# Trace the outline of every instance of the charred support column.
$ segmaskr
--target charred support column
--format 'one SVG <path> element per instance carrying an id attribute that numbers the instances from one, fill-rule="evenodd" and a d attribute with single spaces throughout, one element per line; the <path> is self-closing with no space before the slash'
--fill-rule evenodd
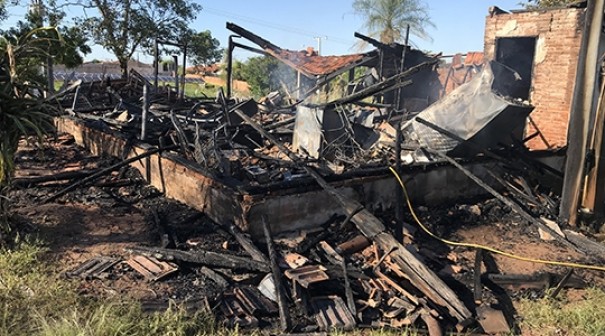
<path id="1" fill-rule="evenodd" d="M 173 55 L 174 64 L 175 70 L 175 84 L 176 96 L 178 100 L 179 90 L 179 84 L 178 65 L 178 57 L 177 55 Z"/>
<path id="2" fill-rule="evenodd" d="M 142 115 L 141 119 L 142 119 L 141 129 L 140 140 L 145 142 L 146 134 L 147 117 L 148 113 L 149 103 L 148 86 L 147 85 L 143 85 L 143 94 L 142 111 Z"/>
<path id="3" fill-rule="evenodd" d="M 158 87 L 159 65 L 159 49 L 158 40 L 157 37 L 154 41 L 154 88 L 157 93 Z"/>
<path id="4" fill-rule="evenodd" d="M 227 59 L 227 84 L 226 82 L 227 90 L 227 94 L 226 92 L 227 99 L 231 98 L 232 92 L 232 77 L 233 55 L 233 51 L 235 47 L 233 40 L 235 38 L 240 38 L 240 36 L 238 35 L 230 35 L 229 38 L 228 42 Z"/>
<path id="5" fill-rule="evenodd" d="M 180 99 L 182 100 L 184 99 L 185 87 L 186 83 L 185 79 L 186 75 L 186 69 L 187 49 L 187 43 L 185 43 L 182 48 L 183 52 L 183 63 L 182 61 L 183 66 L 181 82 L 181 86 L 182 88 L 180 92 Z"/>
<path id="6" fill-rule="evenodd" d="M 402 52 L 401 59 L 400 67 L 399 71 L 400 73 L 404 71 L 405 65 L 406 54 L 407 52 L 409 40 L 410 26 L 408 25 L 406 29 L 405 41 Z M 397 103 L 395 107 L 397 111 L 401 111 L 403 107 L 401 95 L 402 93 L 402 88 L 400 87 L 397 92 Z"/>
<path id="7" fill-rule="evenodd" d="M 396 188 L 396 196 L 395 215 L 396 221 L 394 238 L 400 243 L 403 243 L 403 201 L 403 192 L 401 188 Z M 401 123 L 401 119 L 396 125 L 396 144 L 395 149 L 396 169 L 397 173 L 401 175 L 401 144 L 402 140 Z"/>
<path id="8" fill-rule="evenodd" d="M 569 123 L 567 158 L 566 162 L 560 209 L 560 217 L 572 225 L 576 224 L 577 214 L 586 158 L 586 151 L 588 139 L 590 117 L 593 110 L 599 58 L 598 52 L 602 31 L 603 15 L 605 0 L 590 0 L 585 15 L 585 26 L 583 31 L 582 44 L 579 57 L 575 87 Z"/>

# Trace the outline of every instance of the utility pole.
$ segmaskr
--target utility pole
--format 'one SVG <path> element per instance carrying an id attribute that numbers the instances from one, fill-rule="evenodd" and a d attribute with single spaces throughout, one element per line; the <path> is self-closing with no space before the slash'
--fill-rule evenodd
<path id="1" fill-rule="evenodd" d="M 321 55 L 321 41 L 322 39 L 327 40 L 327 36 L 316 36 L 318 37 L 313 37 L 317 42 L 317 51 L 318 55 Z"/>

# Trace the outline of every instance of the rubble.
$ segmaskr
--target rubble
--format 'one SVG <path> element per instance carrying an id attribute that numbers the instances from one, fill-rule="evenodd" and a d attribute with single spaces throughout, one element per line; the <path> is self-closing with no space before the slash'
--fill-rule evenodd
<path id="1" fill-rule="evenodd" d="M 79 83 L 63 92 L 60 102 L 70 116 L 59 119 L 65 129 L 68 120 L 81 127 L 76 141 L 98 152 L 119 157 L 106 167 L 15 179 L 13 187 L 36 186 L 50 188 L 48 182 L 73 181 L 41 198 L 41 203 L 61 201 L 83 187 L 112 188 L 139 186 L 122 174 L 130 164 L 138 169 L 142 179 L 158 187 L 160 193 L 176 198 L 203 212 L 185 218 L 180 225 L 167 224 L 172 213 L 161 214 L 156 208 L 146 211 L 157 242 L 123 247 L 130 257 L 121 259 L 96 256 L 67 275 L 85 278 L 122 277 L 134 270 L 150 282 L 168 282 L 182 275 L 194 288 L 211 287 L 216 291 L 199 299 L 204 309 L 211 310 L 230 326 L 278 329 L 281 333 L 350 330 L 358 327 L 391 328 L 419 327 L 439 336 L 445 332 L 482 329 L 487 333 L 509 332 L 512 328 L 504 310 L 495 309 L 486 297 L 494 301 L 495 292 L 490 286 L 513 290 L 542 290 L 556 283 L 560 287 L 577 285 L 566 274 L 558 283 L 549 272 L 533 277 L 498 274 L 489 268 L 492 250 L 479 248 L 467 264 L 428 229 L 418 230 L 409 222 L 418 221 L 407 192 L 394 200 L 398 188 L 389 168 L 396 165 L 392 172 L 409 177 L 404 185 L 412 186 L 421 194 L 447 194 L 449 179 L 437 189 L 424 184 L 420 174 L 433 169 L 439 176 L 455 170 L 460 189 L 470 189 L 473 182 L 480 195 L 490 195 L 500 203 L 456 207 L 448 216 L 478 219 L 510 212 L 517 225 L 531 231 L 529 223 L 555 240 L 549 243 L 589 255 L 592 251 L 602 255 L 604 248 L 582 235 L 559 228 L 556 215 L 557 201 L 544 181 L 561 179 L 556 170 L 541 163 L 523 150 L 517 131 L 534 107 L 512 95 L 518 73 L 491 61 L 481 72 L 437 102 L 439 91 L 426 95 L 437 76 L 438 58 L 401 45 L 385 45 L 358 34 L 378 48 L 374 52 L 333 59 L 285 50 L 234 24 L 226 26 L 307 77 L 296 98 L 273 93 L 258 102 L 253 99 L 237 100 L 219 91 L 216 98 L 189 99 L 168 88 L 158 88 L 133 71 L 127 79 Z M 380 74 L 369 83 L 351 79 L 347 93 L 338 98 L 312 101 L 309 97 L 336 76 L 362 65 Z M 195 221 L 205 215 L 207 232 L 186 236 L 177 227 L 196 227 Z M 250 210 L 270 201 L 288 204 L 275 212 Z M 423 238 L 440 245 L 441 251 L 424 246 Z M 132 269 L 119 269 L 122 259 Z M 457 201 L 470 196 L 454 193 Z M 404 201 L 409 205 L 410 213 L 403 211 Z M 389 212 L 397 207 L 395 219 Z"/>

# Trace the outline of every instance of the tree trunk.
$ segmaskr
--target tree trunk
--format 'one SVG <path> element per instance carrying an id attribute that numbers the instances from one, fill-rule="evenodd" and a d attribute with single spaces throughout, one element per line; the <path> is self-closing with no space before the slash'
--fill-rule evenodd
<path id="1" fill-rule="evenodd" d="M 128 77 L 128 59 L 118 58 L 120 59 L 118 59 L 122 74 L 122 78 L 125 79 Z"/>

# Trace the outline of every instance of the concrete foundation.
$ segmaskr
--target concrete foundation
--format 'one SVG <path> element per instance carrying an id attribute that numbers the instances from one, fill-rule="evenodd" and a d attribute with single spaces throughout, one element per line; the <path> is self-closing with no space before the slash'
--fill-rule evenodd
<path id="1" fill-rule="evenodd" d="M 206 214 L 217 223 L 234 223 L 254 236 L 262 234 L 261 215 L 267 215 L 274 233 L 318 227 L 335 214 L 343 214 L 340 206 L 310 178 L 303 178 L 281 183 L 274 183 L 263 186 L 249 186 L 213 175 L 198 165 L 171 153 L 159 153 L 131 164 L 140 171 L 150 184 L 164 192 L 166 196 L 184 203 Z M 428 205 L 484 195 L 485 191 L 452 166 L 435 164 L 424 166 L 406 166 L 403 176 L 412 202 L 416 205 Z M 397 183 L 386 167 L 370 172 L 364 170 L 363 175 L 350 172 L 339 176 L 325 177 L 331 184 L 345 194 L 359 201 L 372 210 L 384 210 L 394 206 Z M 149 149 L 148 144 L 126 139 L 116 132 L 101 131 L 92 123 L 69 117 L 59 117 L 54 120 L 58 131 L 73 134 L 77 144 L 86 148 L 95 155 L 104 154 L 122 158 L 133 157 Z M 466 164 L 467 169 L 487 180 L 487 171 L 496 164 L 484 161 Z"/>

